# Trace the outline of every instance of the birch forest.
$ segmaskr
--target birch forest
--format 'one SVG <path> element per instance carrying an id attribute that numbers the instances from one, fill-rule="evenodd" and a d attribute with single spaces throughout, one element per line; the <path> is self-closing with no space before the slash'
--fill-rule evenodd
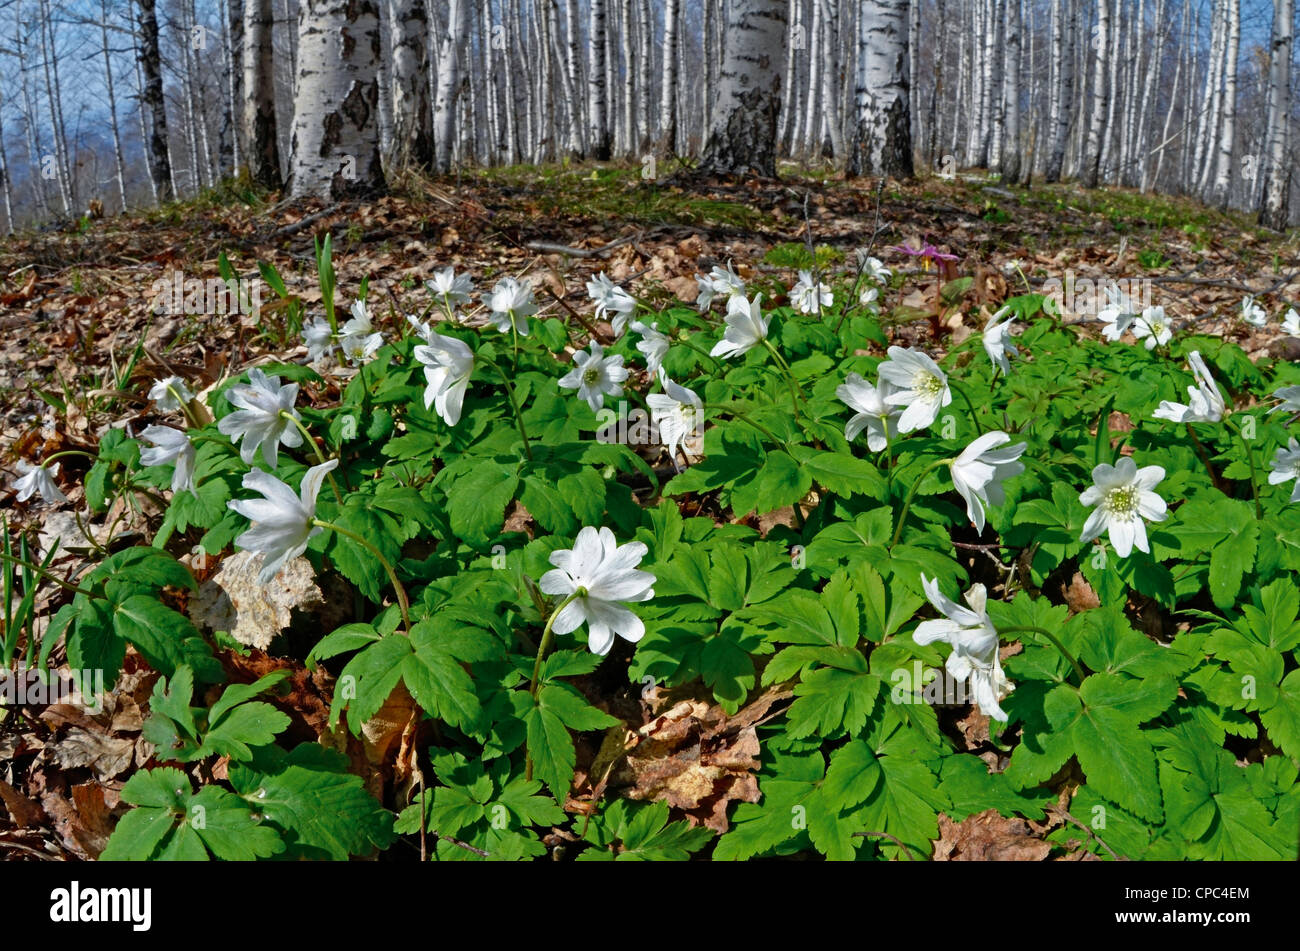
<path id="1" fill-rule="evenodd" d="M 302 194 L 351 188 L 375 189 L 407 167 L 445 174 L 463 168 L 576 161 L 681 162 L 773 176 L 782 162 L 865 175 L 953 174 L 983 168 L 1015 183 L 1070 181 L 1193 196 L 1219 207 L 1253 211 L 1274 228 L 1287 225 L 1296 148 L 1295 0 L 695 0 L 365 0 L 351 3 L 305 0 L 6 0 L 0 4 L 0 156 L 4 224 L 12 229 L 77 215 L 94 199 L 110 212 L 196 194 L 237 173 Z"/>
<path id="2" fill-rule="evenodd" d="M 1300 860 L 1300 106 L 1293 0 L 0 0 L 0 889 L 26 943 L 62 948 L 80 924 L 335 948 L 355 926 L 375 935 L 472 925 L 478 939 L 599 931 L 598 905 L 644 935 L 693 911 L 766 936 L 833 912 L 809 863 L 856 862 L 844 880 L 909 903 L 871 902 L 866 939 L 913 945 L 940 931 L 911 908 L 980 894 L 985 932 L 1087 941 L 1133 924 L 1185 924 L 1240 943 L 1296 905 L 1280 863 Z M 683 897 L 671 875 L 627 877 L 628 862 L 749 862 L 764 886 L 728 866 Z M 540 862 L 547 878 L 495 888 L 454 862 Z M 956 890 L 938 861 L 995 861 Z"/>

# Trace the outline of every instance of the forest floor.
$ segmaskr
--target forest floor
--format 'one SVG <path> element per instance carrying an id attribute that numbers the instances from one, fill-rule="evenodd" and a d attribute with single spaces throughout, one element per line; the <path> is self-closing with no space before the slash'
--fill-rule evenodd
<path id="1" fill-rule="evenodd" d="M 975 277 L 979 303 L 1038 288 L 1050 279 L 1150 279 L 1155 299 L 1176 321 L 1235 336 L 1252 356 L 1299 357 L 1300 341 L 1284 338 L 1277 320 L 1300 300 L 1300 252 L 1295 231 L 1285 237 L 1257 228 L 1247 216 L 1221 213 L 1192 202 L 1114 189 L 1087 191 L 1068 185 L 1008 188 L 978 176 L 883 187 L 791 172 L 780 181 L 703 182 L 671 176 L 643 181 L 637 168 L 586 167 L 485 171 L 438 182 L 410 179 L 374 202 L 274 204 L 234 187 L 143 214 L 91 220 L 0 241 L 0 469 L 69 449 L 94 450 L 104 429 L 143 420 L 149 380 L 177 372 L 198 392 L 268 353 L 290 361 L 306 354 L 298 339 L 268 315 L 154 313 L 160 279 L 217 280 L 222 253 L 239 276 L 257 279 L 259 261 L 272 264 L 310 311 L 318 300 L 312 238 L 332 233 L 340 301 L 347 305 L 366 276 L 389 326 L 428 303 L 421 282 L 446 265 L 472 272 L 480 289 L 502 274 L 528 274 L 540 287 L 545 317 L 589 309 L 584 283 L 600 270 L 644 300 L 695 299 L 695 274 L 731 262 L 744 278 L 767 271 L 793 284 L 792 264 L 810 244 L 822 265 L 851 261 L 861 247 L 909 276 L 899 300 L 922 299 L 935 279 L 891 247 L 910 241 L 929 242 L 956 256 L 955 271 Z M 147 683 L 127 675 L 103 717 L 52 706 L 38 719 L 7 718 L 0 726 L 0 794 L 9 818 L 0 824 L 0 850 L 83 857 L 97 856 L 118 812 L 116 790 L 142 752 L 140 730 Z M 35 505 L 18 503 L 9 477 L 0 484 L 0 510 L 12 529 L 45 529 Z M 1255 295 L 1270 317 L 1269 327 L 1254 329 L 1236 319 L 1246 294 Z M 85 466 L 70 457 L 60 474 L 61 488 L 79 506 Z M 44 766 L 15 775 L 7 764 L 36 749 Z M 72 545 L 60 570 L 90 553 Z M 296 678 L 294 690 L 314 691 L 305 678 Z M 275 296 L 263 286 L 264 305 Z"/>

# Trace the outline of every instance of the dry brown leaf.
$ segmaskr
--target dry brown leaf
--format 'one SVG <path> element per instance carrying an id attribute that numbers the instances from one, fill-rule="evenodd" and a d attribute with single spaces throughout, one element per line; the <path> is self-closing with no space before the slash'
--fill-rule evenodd
<path id="1" fill-rule="evenodd" d="M 12 822 L 17 828 L 22 829 L 39 821 L 43 818 L 44 814 L 39 804 L 35 802 L 6 782 L 0 779 L 0 797 Z"/>
<path id="2" fill-rule="evenodd" d="M 757 802 L 761 796 L 757 779 L 760 748 L 755 727 L 775 703 L 792 695 L 789 690 L 772 688 L 730 718 L 720 707 L 698 699 L 684 699 L 653 718 L 632 735 L 634 744 L 616 773 L 619 784 L 629 783 L 628 798 L 643 800 L 662 800 L 682 812 L 693 825 L 704 825 L 722 834 L 728 827 L 727 808 L 732 801 Z"/>
<path id="3" fill-rule="evenodd" d="M 959 823 L 953 821 L 945 814 L 939 813 L 940 838 L 935 842 L 934 861 L 1044 861 L 1051 852 L 1051 845 L 1034 835 L 1028 824 L 1023 819 L 1002 817 L 994 808 L 969 816 Z"/>

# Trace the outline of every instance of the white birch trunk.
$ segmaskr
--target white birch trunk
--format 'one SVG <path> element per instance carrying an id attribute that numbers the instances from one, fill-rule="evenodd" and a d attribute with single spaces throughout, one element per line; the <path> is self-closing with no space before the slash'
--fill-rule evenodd
<path id="1" fill-rule="evenodd" d="M 425 0 L 394 0 L 390 10 L 390 89 L 392 112 L 392 160 L 395 168 L 432 166 L 434 159 L 434 141 L 427 76 L 429 24 Z M 446 65 L 439 61 L 439 75 Z M 459 9 L 454 1 L 448 8 Z"/>
<path id="2" fill-rule="evenodd" d="M 908 79 L 908 0 L 861 0 L 861 13 L 857 42 L 857 67 L 855 85 L 856 116 L 853 151 L 850 157 L 849 172 L 854 175 L 870 175 L 909 178 L 914 174 L 910 130 Z"/>
<path id="3" fill-rule="evenodd" d="M 588 103 L 592 157 L 599 161 L 607 161 L 611 156 L 611 140 L 606 75 L 606 51 L 607 41 L 606 0 L 590 0 L 588 40 L 589 46 Z"/>
<path id="4" fill-rule="evenodd" d="M 1098 0 L 1098 22 L 1094 42 L 1096 57 L 1093 77 L 1088 130 L 1083 153 L 1081 182 L 1085 187 L 1094 188 L 1098 185 L 1102 148 L 1102 139 L 1105 123 L 1107 90 L 1106 86 L 1107 70 L 1107 58 L 1110 52 L 1110 28 L 1111 24 L 1109 0 Z"/>
<path id="5" fill-rule="evenodd" d="M 255 182 L 270 190 L 282 185 L 274 95 L 273 0 L 245 0 L 244 39 L 246 45 L 243 58 L 245 94 L 242 119 L 249 171 Z"/>
<path id="6" fill-rule="evenodd" d="M 658 137 L 660 145 L 670 151 L 675 149 L 677 115 L 676 102 L 678 83 L 677 65 L 678 61 L 678 41 L 679 0 L 667 0 L 664 4 L 663 59 L 658 117 Z"/>
<path id="7" fill-rule="evenodd" d="M 714 111 L 714 119 L 704 151 L 703 166 L 720 173 L 741 173 L 751 171 L 763 176 L 776 177 L 776 118 L 780 103 L 781 64 L 786 31 L 787 3 L 782 0 L 732 0 L 728 19 L 726 50 L 719 78 L 719 95 Z"/>
<path id="8" fill-rule="evenodd" d="M 1237 71 L 1240 34 L 1240 0 L 1226 0 L 1227 30 L 1225 61 L 1223 78 L 1222 119 L 1212 195 L 1215 204 L 1226 209 L 1231 194 L 1232 176 L 1232 161 L 1235 143 L 1237 97 Z"/>
<path id="9" fill-rule="evenodd" d="M 1294 0 L 1274 0 L 1274 16 L 1271 36 L 1269 70 L 1269 104 L 1266 129 L 1266 149 L 1264 167 L 1264 186 L 1259 211 L 1259 224 L 1279 231 L 1285 230 L 1290 220 L 1289 189 L 1293 163 L 1287 161 L 1291 109 L 1290 70 L 1294 41 Z"/>
<path id="10" fill-rule="evenodd" d="M 1005 0 L 1003 79 L 1003 93 L 1002 104 L 1004 127 L 1000 153 L 998 159 L 1003 180 L 1010 183 L 1018 182 L 1021 169 L 1020 101 L 1021 97 L 1020 72 L 1022 50 L 1021 39 L 1021 0 Z"/>
<path id="11" fill-rule="evenodd" d="M 462 49 L 468 33 L 468 13 L 465 0 L 447 0 L 447 21 L 439 41 L 437 83 L 433 114 L 434 170 L 444 174 L 450 171 L 456 131 L 457 97 L 461 88 L 461 69 Z"/>
<path id="12" fill-rule="evenodd" d="M 294 94 L 295 109 L 292 131 L 291 195 L 337 199 L 344 196 L 374 194 L 384 187 L 378 125 L 379 97 L 377 75 L 380 50 L 379 12 L 375 0 L 301 0 L 298 33 L 298 66 Z"/>

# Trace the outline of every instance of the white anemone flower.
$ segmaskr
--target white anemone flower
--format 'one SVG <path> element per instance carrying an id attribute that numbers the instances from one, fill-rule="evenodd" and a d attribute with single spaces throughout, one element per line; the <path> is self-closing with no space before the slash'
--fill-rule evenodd
<path id="1" fill-rule="evenodd" d="M 1282 322 L 1282 330 L 1289 335 L 1294 336 L 1300 336 L 1300 313 L 1294 308 L 1289 308 Z"/>
<path id="2" fill-rule="evenodd" d="M 1113 285 L 1108 285 L 1105 289 L 1108 299 L 1108 305 L 1099 312 L 1097 316 L 1105 325 L 1100 332 L 1105 338 L 1113 342 L 1118 341 L 1126 331 L 1132 327 L 1138 316 L 1128 295 Z"/>
<path id="3" fill-rule="evenodd" d="M 791 303 L 798 312 L 805 314 L 817 313 L 833 305 L 833 291 L 828 284 L 815 279 L 811 271 L 801 269 L 798 273 L 798 280 L 790 292 Z"/>
<path id="4" fill-rule="evenodd" d="M 235 546 L 263 554 L 263 564 L 257 579 L 263 584 L 270 582 L 284 564 L 303 553 L 310 539 L 323 530 L 314 524 L 317 498 L 324 479 L 339 464 L 336 458 L 311 468 L 304 474 L 298 495 L 287 484 L 263 470 L 255 469 L 245 474 L 242 481 L 243 488 L 261 493 L 263 499 L 231 500 L 228 508 L 251 520 L 250 528 L 235 539 Z"/>
<path id="5" fill-rule="evenodd" d="M 639 334 L 642 338 L 636 345 L 636 349 L 646 358 L 647 372 L 652 376 L 657 376 L 661 368 L 663 359 L 669 350 L 670 342 L 669 337 L 657 330 L 657 322 L 652 323 L 648 326 L 638 321 L 630 324 L 630 329 Z"/>
<path id="6" fill-rule="evenodd" d="M 716 343 L 710 352 L 710 356 L 728 358 L 742 355 L 766 339 L 768 330 L 768 322 L 762 315 L 760 305 L 762 294 L 757 294 L 752 302 L 748 301 L 741 295 L 730 298 L 725 320 L 726 328 L 723 338 Z"/>
<path id="7" fill-rule="evenodd" d="M 1009 328 L 1015 316 L 1010 307 L 1004 307 L 991 316 L 982 334 L 983 346 L 992 363 L 999 369 L 1004 377 L 1010 374 L 1009 357 L 1018 358 L 1018 349 L 1009 341 Z M 1006 319 L 999 323 L 999 319 L 1005 315 Z"/>
<path id="8" fill-rule="evenodd" d="M 158 409 L 163 412 L 169 412 L 184 411 L 184 406 L 195 398 L 193 393 L 187 386 L 184 380 L 178 376 L 169 376 L 154 383 L 149 392 L 148 397 L 156 403 Z"/>
<path id="9" fill-rule="evenodd" d="M 1227 406 L 1209 370 L 1198 351 L 1192 351 L 1188 356 L 1188 362 L 1197 385 L 1188 387 L 1189 401 L 1187 405 L 1164 400 L 1153 414 L 1154 418 L 1180 423 L 1201 422 L 1220 422 Z"/>
<path id="10" fill-rule="evenodd" d="M 652 420 L 657 427 L 661 443 L 668 449 L 670 457 L 675 461 L 678 448 L 687 459 L 692 453 L 688 447 L 688 441 L 699 435 L 703 420 L 703 405 L 699 396 L 693 391 L 672 381 L 664 372 L 659 376 L 665 392 L 649 394 L 645 400 L 651 411 Z"/>
<path id="11" fill-rule="evenodd" d="M 429 324 L 421 321 L 414 315 L 408 314 L 406 318 L 408 323 L 415 334 L 426 343 L 430 343 L 430 335 L 434 332 Z"/>
<path id="12" fill-rule="evenodd" d="M 175 468 L 171 484 L 172 492 L 194 491 L 193 479 L 196 453 L 193 445 L 186 433 L 166 426 L 152 425 L 141 431 L 141 438 L 154 445 L 140 449 L 140 460 L 144 466 L 153 466 L 174 463 Z"/>
<path id="13" fill-rule="evenodd" d="M 849 373 L 844 384 L 837 387 L 836 392 L 837 397 L 856 412 L 845 426 L 845 437 L 850 443 L 865 429 L 867 433 L 867 444 L 870 451 L 877 452 L 885 450 L 892 439 L 897 436 L 899 409 L 888 402 L 888 396 L 894 392 L 894 385 L 884 378 L 880 379 L 879 386 L 874 386 L 857 373 Z"/>
<path id="14" fill-rule="evenodd" d="M 425 285 L 430 294 L 441 301 L 446 309 L 451 312 L 460 305 L 468 302 L 473 288 L 469 273 L 456 274 L 453 268 L 449 266 L 439 271 L 436 271 L 431 279 L 425 281 Z"/>
<path id="15" fill-rule="evenodd" d="M 623 365 L 623 357 L 619 355 L 605 356 L 601 345 L 594 340 L 589 351 L 577 351 L 574 355 L 575 368 L 557 382 L 562 388 L 577 389 L 577 395 L 586 401 L 594 413 L 603 406 L 605 396 L 620 396 L 623 391 L 622 383 L 627 380 L 629 372 Z"/>
<path id="16" fill-rule="evenodd" d="M 1279 447 L 1270 463 L 1270 473 L 1268 479 L 1269 484 L 1274 485 L 1282 484 L 1288 481 L 1296 480 L 1289 501 L 1293 503 L 1300 501 L 1300 444 L 1294 436 L 1291 436 L 1286 447 Z"/>
<path id="17" fill-rule="evenodd" d="M 333 353 L 337 345 L 336 336 L 327 321 L 321 316 L 317 315 L 312 321 L 303 327 L 303 338 L 308 351 L 308 358 L 310 362 L 316 362 Z"/>
<path id="18" fill-rule="evenodd" d="M 730 261 L 725 268 L 716 266 L 709 272 L 715 294 L 721 295 L 725 294 L 729 299 L 746 296 L 746 286 L 744 281 L 734 270 Z"/>
<path id="19" fill-rule="evenodd" d="M 517 332 L 520 337 L 529 336 L 529 317 L 537 313 L 539 309 L 535 301 L 532 286 L 527 282 L 521 282 L 512 277 L 504 277 L 496 284 L 486 300 L 491 315 L 490 319 L 497 330 L 503 333 Z"/>
<path id="20" fill-rule="evenodd" d="M 607 319 L 611 321 L 616 337 L 621 337 L 627 328 L 628 322 L 636 307 L 636 301 L 622 288 L 616 285 L 602 272 L 586 284 L 589 297 L 595 305 L 595 314 L 598 319 Z"/>
<path id="21" fill-rule="evenodd" d="M 879 365 L 880 380 L 892 383 L 897 389 L 885 399 L 892 405 L 905 407 L 898 423 L 898 432 L 905 434 L 931 425 L 937 417 L 939 410 L 952 403 L 952 394 L 945 374 L 929 356 L 921 352 L 892 345 L 888 350 L 888 359 Z"/>
<path id="22" fill-rule="evenodd" d="M 635 644 L 645 633 L 644 622 L 623 604 L 629 602 L 643 602 L 653 598 L 654 574 L 637 568 L 648 550 L 644 543 L 634 541 L 619 546 L 611 529 L 586 526 L 580 530 L 572 548 L 554 551 L 549 559 L 554 568 L 542 576 L 538 585 L 545 594 L 573 599 L 554 617 L 553 629 L 556 634 L 572 633 L 585 621 L 588 625 L 588 646 L 593 653 L 603 656 L 610 651 L 616 635 Z"/>
<path id="23" fill-rule="evenodd" d="M 236 442 L 241 440 L 240 457 L 247 464 L 252 464 L 259 448 L 268 467 L 276 468 L 280 443 L 292 448 L 302 445 L 303 437 L 290 418 L 301 419 L 294 407 L 298 391 L 298 383 L 281 384 L 278 376 L 267 377 L 262 370 L 255 368 L 249 371 L 249 384 L 233 384 L 225 393 L 227 401 L 238 409 L 218 421 L 218 430 Z"/>
<path id="24" fill-rule="evenodd" d="M 1149 466 L 1138 469 L 1132 458 L 1124 456 L 1114 465 L 1100 464 L 1092 470 L 1094 484 L 1079 495 L 1081 504 L 1096 507 L 1085 523 L 1080 540 L 1086 544 L 1106 532 L 1118 555 L 1126 558 L 1134 548 L 1150 553 L 1144 521 L 1161 522 L 1167 517 L 1166 503 L 1153 490 L 1165 476 L 1165 470 L 1159 466 Z"/>
<path id="25" fill-rule="evenodd" d="M 346 358 L 355 366 L 368 360 L 383 344 L 382 335 L 374 330 L 366 301 L 358 300 L 353 303 L 351 310 L 353 316 L 340 328 L 339 344 Z"/>
<path id="26" fill-rule="evenodd" d="M 697 285 L 696 307 L 702 314 L 709 309 L 716 294 L 712 279 L 708 276 L 696 273 L 695 278 Z"/>
<path id="27" fill-rule="evenodd" d="M 1282 411 L 1296 413 L 1300 413 L 1300 385 L 1279 388 L 1271 395 L 1282 402 L 1270 410 L 1270 414 L 1275 412 Z"/>
<path id="28" fill-rule="evenodd" d="M 856 253 L 859 269 L 870 279 L 878 284 L 886 284 L 892 275 L 891 270 L 883 265 L 879 258 L 867 255 L 864 249 L 858 249 Z"/>
<path id="29" fill-rule="evenodd" d="M 47 504 L 56 505 L 69 501 L 59 488 L 54 478 L 58 474 L 60 463 L 55 462 L 48 466 L 42 465 L 33 466 L 21 459 L 16 463 L 20 474 L 14 485 L 17 492 L 17 501 L 25 502 L 34 494 L 38 494 Z"/>
<path id="30" fill-rule="evenodd" d="M 1144 339 L 1146 349 L 1151 350 L 1158 345 L 1162 346 L 1168 343 L 1172 337 L 1172 327 L 1162 306 L 1152 306 L 1144 309 L 1135 322 L 1133 328 L 1134 335 L 1139 339 Z"/>
<path id="31" fill-rule="evenodd" d="M 1241 305 L 1241 316 L 1244 321 L 1256 327 L 1265 327 L 1268 320 L 1267 314 L 1251 295 L 1246 295 L 1243 299 Z"/>
<path id="32" fill-rule="evenodd" d="M 417 345 L 413 352 L 414 358 L 424 365 L 427 384 L 424 396 L 425 407 L 435 406 L 438 414 L 448 426 L 456 427 L 461 416 L 464 398 L 474 367 L 474 354 L 467 344 L 456 338 L 429 331 L 426 345 Z"/>
<path id="33" fill-rule="evenodd" d="M 1006 432 L 994 431 L 980 436 L 973 440 L 951 464 L 950 469 L 955 488 L 966 502 L 968 516 L 978 532 L 983 532 L 985 525 L 985 507 L 1000 506 L 1006 502 L 1002 482 L 1023 472 L 1026 466 L 1018 460 L 1027 448 L 1027 444 L 1022 442 L 1002 449 L 997 448 L 1010 442 L 1011 437 Z"/>
<path id="34" fill-rule="evenodd" d="M 964 596 L 969 607 L 962 607 L 943 595 L 936 580 L 921 575 L 925 595 L 943 618 L 921 622 L 912 638 L 922 647 L 941 640 L 953 648 L 944 664 L 950 675 L 960 681 L 968 681 L 981 713 L 1005 723 L 1009 717 L 1001 708 L 1000 701 L 1015 688 L 1004 674 L 1000 663 L 998 634 L 987 613 L 987 593 L 983 584 L 974 584 Z"/>
<path id="35" fill-rule="evenodd" d="M 861 292 L 859 296 L 859 303 L 863 306 L 869 306 L 875 303 L 879 296 L 879 289 L 875 287 L 866 287 Z"/>

